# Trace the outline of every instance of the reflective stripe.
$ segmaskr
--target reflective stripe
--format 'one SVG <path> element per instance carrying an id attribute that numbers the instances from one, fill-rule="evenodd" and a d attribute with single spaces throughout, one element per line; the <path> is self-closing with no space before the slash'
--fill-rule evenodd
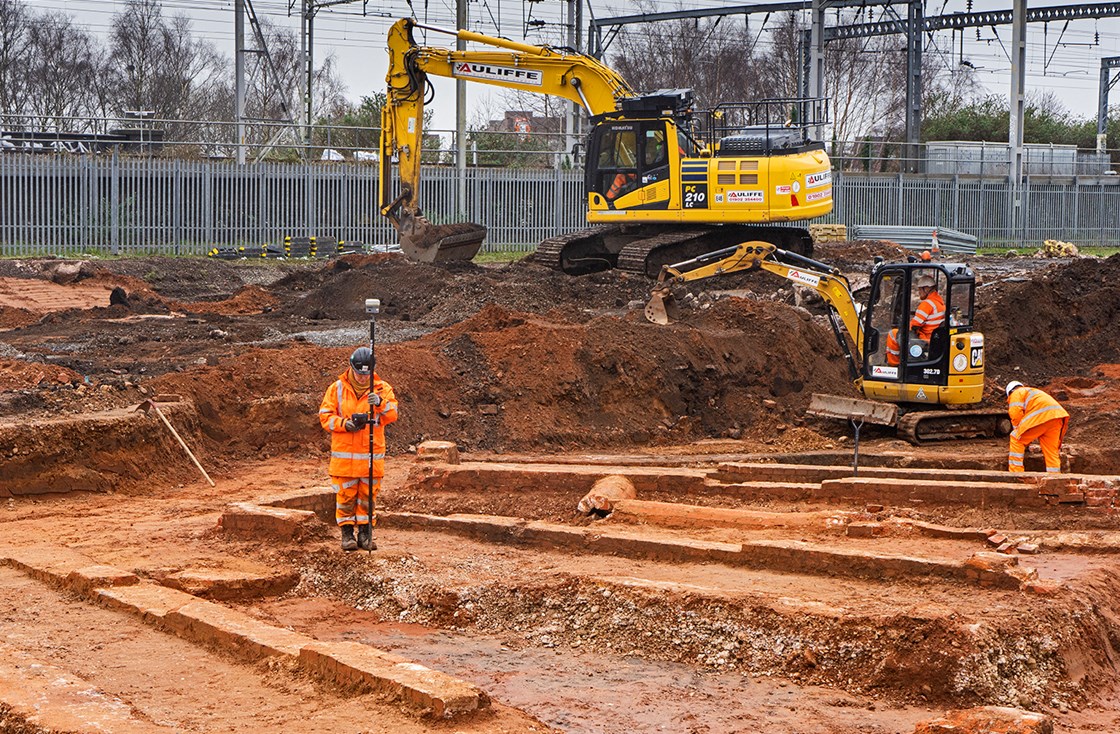
<path id="1" fill-rule="evenodd" d="M 360 483 L 361 479 L 356 478 L 342 484 L 341 486 L 344 488 L 348 488 L 356 485 Z"/>
<path id="2" fill-rule="evenodd" d="M 1060 473 L 1060 466 L 1059 468 L 1047 467 L 1045 471 L 1055 473 Z"/>
<path id="3" fill-rule="evenodd" d="M 330 413 L 333 411 L 332 410 L 328 408 L 323 408 L 325 409 L 320 409 L 319 413 Z"/>
<path id="4" fill-rule="evenodd" d="M 367 461 L 370 459 L 370 454 L 366 453 L 338 452 L 332 450 L 331 457 L 334 458 Z M 384 458 L 383 454 L 374 456 L 378 458 Z"/>
<path id="5" fill-rule="evenodd" d="M 1056 405 L 1049 405 L 1034 411 L 1024 416 L 1022 420 L 1024 422 L 1029 421 L 1031 418 L 1049 411 L 1060 410 L 1060 406 Z"/>
<path id="6" fill-rule="evenodd" d="M 341 379 L 336 382 L 337 390 L 337 406 L 339 410 L 341 410 L 343 399 L 343 385 Z"/>
<path id="7" fill-rule="evenodd" d="M 1019 401 L 1015 402 L 1009 403 L 1009 407 L 1016 407 L 1025 408 L 1025 402 L 1021 401 Z"/>
<path id="8" fill-rule="evenodd" d="M 386 457 L 384 453 L 380 453 L 378 454 L 373 454 L 373 459 L 376 460 L 382 460 Z"/>
<path id="9" fill-rule="evenodd" d="M 1017 466 L 1021 467 L 1023 466 L 1023 462 L 1021 461 L 1017 461 L 1009 460 L 1008 464 L 1010 465 L 1008 466 Z"/>
<path id="10" fill-rule="evenodd" d="M 1012 457 L 1016 457 L 1020 458 L 1024 457 L 1024 453 L 1010 452 L 1009 451 L 1009 456 Z"/>

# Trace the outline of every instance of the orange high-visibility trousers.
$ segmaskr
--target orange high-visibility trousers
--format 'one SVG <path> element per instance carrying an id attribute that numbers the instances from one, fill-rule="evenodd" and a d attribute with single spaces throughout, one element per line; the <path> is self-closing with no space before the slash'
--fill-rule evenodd
<path id="1" fill-rule="evenodd" d="M 1027 430 L 1017 439 L 1014 430 L 1009 438 L 1009 448 L 1008 469 L 1012 472 L 1023 472 L 1026 447 L 1037 439 L 1043 452 L 1047 472 L 1052 473 L 1060 472 L 1061 468 L 1060 451 L 1068 425 L 1069 417 L 1063 417 L 1049 420 Z"/>
<path id="2" fill-rule="evenodd" d="M 369 486 L 368 477 L 349 477 L 331 476 L 331 484 L 336 493 L 336 522 L 339 526 L 348 525 L 362 526 L 370 521 Z M 372 490 L 374 504 L 380 488 L 381 478 L 375 476 Z M 373 518 L 373 524 L 376 525 L 376 514 Z"/>

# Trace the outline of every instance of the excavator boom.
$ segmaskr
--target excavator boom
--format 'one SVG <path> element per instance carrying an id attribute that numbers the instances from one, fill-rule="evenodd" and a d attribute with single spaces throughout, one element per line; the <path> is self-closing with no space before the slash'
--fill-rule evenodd
<path id="1" fill-rule="evenodd" d="M 469 31 L 448 31 L 420 25 L 409 18 L 395 22 L 388 35 L 389 64 L 386 102 L 382 112 L 379 189 L 380 210 L 397 228 L 405 254 L 411 259 L 424 262 L 472 259 L 482 245 L 488 230 L 475 223 L 435 224 L 424 218 L 420 202 L 420 168 L 424 137 L 423 121 L 429 74 L 567 98 L 584 106 L 593 117 L 617 110 L 619 100 L 635 94 L 621 77 L 595 59 L 584 55 L 487 36 Z M 501 51 L 466 51 L 418 46 L 413 37 L 414 27 L 455 36 L 458 40 L 488 45 Z M 400 191 L 394 195 L 392 188 L 394 161 L 400 177 Z"/>

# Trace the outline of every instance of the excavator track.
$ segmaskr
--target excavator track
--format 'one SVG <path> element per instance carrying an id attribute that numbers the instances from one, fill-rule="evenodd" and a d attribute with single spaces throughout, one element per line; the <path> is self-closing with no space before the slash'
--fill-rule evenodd
<path id="1" fill-rule="evenodd" d="M 687 230 L 667 232 L 628 244 L 620 251 L 617 261 L 617 268 L 624 271 L 641 274 L 655 279 L 664 264 L 670 264 L 691 258 L 717 248 L 711 247 L 708 241 L 712 230 Z"/>
<path id="2" fill-rule="evenodd" d="M 574 231 L 546 239 L 539 243 L 533 256 L 533 260 L 551 269 L 560 271 L 573 275 L 578 275 L 610 269 L 616 266 L 617 255 L 608 251 L 605 242 L 605 238 L 619 232 L 619 226 L 605 225 Z"/>
<path id="3" fill-rule="evenodd" d="M 907 413 L 899 419 L 897 425 L 897 435 L 915 445 L 930 441 L 977 438 L 997 438 L 1009 435 L 1012 427 L 1006 410 L 944 410 L 938 411 L 920 410 Z"/>

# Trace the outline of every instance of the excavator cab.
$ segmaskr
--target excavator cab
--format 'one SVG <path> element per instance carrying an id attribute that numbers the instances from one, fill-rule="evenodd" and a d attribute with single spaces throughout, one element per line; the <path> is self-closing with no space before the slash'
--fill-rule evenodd
<path id="1" fill-rule="evenodd" d="M 983 335 L 973 329 L 975 276 L 965 264 L 911 262 L 880 264 L 873 270 L 868 299 L 862 314 L 864 340 L 862 374 L 864 395 L 899 403 L 970 404 L 979 402 L 983 387 Z"/>

